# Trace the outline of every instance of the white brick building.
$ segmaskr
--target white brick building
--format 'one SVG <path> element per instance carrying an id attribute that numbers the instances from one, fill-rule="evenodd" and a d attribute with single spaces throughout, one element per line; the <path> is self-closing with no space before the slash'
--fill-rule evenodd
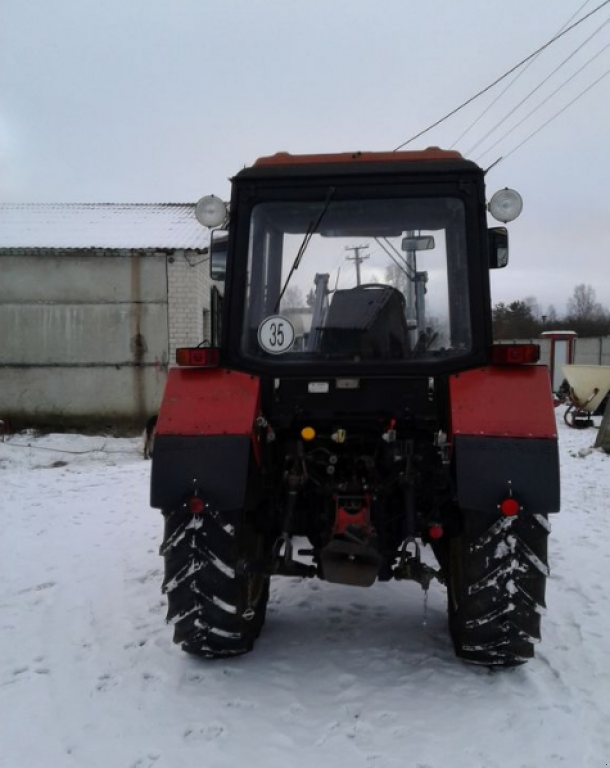
<path id="1" fill-rule="evenodd" d="M 210 304 L 212 288 L 207 252 L 208 232 L 194 219 L 195 204 L 125 204 L 43 205 L 0 204 L 0 409 L 0 416 L 22 423 L 100 421 L 110 423 L 141 420 L 157 410 L 168 366 L 173 363 L 177 346 L 194 346 L 210 338 Z"/>

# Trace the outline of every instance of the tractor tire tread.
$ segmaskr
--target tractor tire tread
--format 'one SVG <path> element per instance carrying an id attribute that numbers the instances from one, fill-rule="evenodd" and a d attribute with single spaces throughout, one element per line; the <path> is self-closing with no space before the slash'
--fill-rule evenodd
<path id="1" fill-rule="evenodd" d="M 462 536 L 453 543 L 461 559 L 459 583 L 449 587 L 459 594 L 450 597 L 450 628 L 457 655 L 469 662 L 493 666 L 515 666 L 534 656 L 534 645 L 540 641 L 540 620 L 545 611 L 545 585 L 549 571 L 547 563 L 547 542 L 549 527 L 544 516 L 527 516 L 501 519 L 490 522 L 489 518 L 465 511 Z"/>
<path id="2" fill-rule="evenodd" d="M 239 573 L 241 537 L 247 535 L 241 514 L 236 512 L 207 511 L 197 516 L 191 515 L 185 508 L 165 512 L 165 535 L 160 551 L 165 561 L 165 574 L 162 588 L 168 599 L 167 621 L 174 626 L 174 642 L 180 645 L 184 651 L 207 658 L 234 656 L 250 651 L 264 624 L 269 585 L 266 578 L 252 618 L 243 617 L 247 606 L 247 577 Z"/>

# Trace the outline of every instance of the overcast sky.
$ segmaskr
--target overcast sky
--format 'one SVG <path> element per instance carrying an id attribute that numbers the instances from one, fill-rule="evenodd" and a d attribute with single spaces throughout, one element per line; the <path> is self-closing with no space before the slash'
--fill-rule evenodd
<path id="1" fill-rule="evenodd" d="M 259 156 L 282 150 L 296 153 L 391 149 L 449 111 L 550 39 L 584 3 L 580 0 L 299 0 L 0 0 L 0 202 L 190 202 L 209 192 L 229 197 L 229 177 Z M 576 283 L 592 283 L 600 301 L 610 308 L 610 75 L 520 149 L 488 173 L 488 192 L 510 185 L 524 197 L 524 214 L 511 225 L 511 265 L 493 277 L 494 301 L 537 297 L 543 314 L 552 302 L 561 312 Z M 473 160 L 610 42 L 610 22 L 519 109 L 514 107 L 610 16 L 610 4 L 539 57 L 456 147 Z M 610 69 L 610 46 L 552 99 L 479 161 L 485 167 L 512 148 Z M 448 148 L 501 90 L 501 86 L 410 146 L 415 149 L 434 144 Z M 470 148 L 501 120 L 503 125 L 473 152 Z M 581 17 L 603 1 L 592 0 L 578 13 Z"/>

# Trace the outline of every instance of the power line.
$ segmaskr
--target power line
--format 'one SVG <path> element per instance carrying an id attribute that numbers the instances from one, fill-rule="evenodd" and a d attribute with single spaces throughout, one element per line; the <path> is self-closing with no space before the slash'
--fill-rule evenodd
<path id="1" fill-rule="evenodd" d="M 480 121 L 493 107 L 514 84 L 529 68 L 541 54 L 541 51 L 531 59 L 515 76 L 496 97 L 471 123 L 450 146 L 450 150 L 457 145 Z M 583 10 L 585 6 L 589 4 L 590 0 L 585 0 L 577 10 L 559 29 L 556 34 L 562 32 L 579 13 Z"/>
<path id="2" fill-rule="evenodd" d="M 494 166 L 505 160 L 516 152 L 554 120 L 558 117 L 587 93 L 601 81 L 610 74 L 610 69 L 609 69 L 577 96 L 556 113 L 505 155 L 500 157 L 497 161 L 494 162 Z"/>
<path id="3" fill-rule="evenodd" d="M 375 240 L 385 253 L 404 274 L 408 280 L 413 281 L 414 278 L 407 272 L 406 268 L 406 264 L 403 260 L 401 255 L 400 260 L 396 259 L 388 248 L 386 248 L 379 238 L 374 238 Z"/>
<path id="4" fill-rule="evenodd" d="M 414 273 L 415 271 L 406 261 L 403 256 L 388 238 L 384 236 L 384 240 L 390 249 L 391 248 L 400 261 L 404 261 L 406 267 L 408 267 Z"/>
<path id="5" fill-rule="evenodd" d="M 544 50 L 588 19 L 610 3 L 610 0 L 605 0 L 601 4 L 563 31 L 552 38 L 546 43 L 506 72 L 494 81 L 441 118 L 396 147 L 393 151 L 397 151 L 401 149 L 439 125 L 451 117 L 481 96 L 490 90 Z"/>
<path id="6" fill-rule="evenodd" d="M 601 55 L 604 51 L 610 47 L 610 42 L 605 45 L 593 56 L 588 60 L 567 79 L 562 83 L 541 102 L 518 122 L 507 131 L 490 146 L 481 153 L 474 161 L 477 162 L 499 144 L 538 111 L 564 87 L 576 77 L 587 67 Z M 606 23 L 610 23 L 609 19 Z"/>
<path id="7" fill-rule="evenodd" d="M 468 156 L 499 128 L 505 123 L 506 119 L 513 114 L 539 90 L 567 63 L 586 45 L 610 23 L 610 17 L 604 22 L 571 53 L 564 59 L 536 86 L 514 107 L 508 112 L 471 147 L 464 154 Z M 577 72 L 554 91 L 552 95 L 559 90 L 585 67 L 581 67 Z M 605 49 L 603 49 L 591 59 L 587 64 L 594 60 Z M 540 106 L 548 101 L 546 98 Z M 495 142 L 490 149 L 499 142 Z"/>

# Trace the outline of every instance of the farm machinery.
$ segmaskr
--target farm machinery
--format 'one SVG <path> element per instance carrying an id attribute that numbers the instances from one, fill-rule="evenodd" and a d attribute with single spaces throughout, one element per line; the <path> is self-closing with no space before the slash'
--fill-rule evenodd
<path id="1" fill-rule="evenodd" d="M 594 365 L 582 365 L 566 364 L 561 367 L 567 383 L 567 407 L 564 413 L 564 420 L 567 425 L 573 428 L 585 428 L 593 425 L 592 415 L 596 413 L 603 413 L 610 390 L 610 366 Z"/>
<path id="2" fill-rule="evenodd" d="M 207 657 L 227 657 L 251 651 L 264 625 L 271 576 L 298 576 L 364 588 L 378 581 L 415 581 L 426 589 L 433 578 L 447 586 L 449 630 L 457 656 L 474 663 L 512 667 L 529 659 L 540 636 L 547 570 L 548 514 L 559 511 L 559 467 L 553 403 L 547 368 L 537 365 L 539 347 L 528 344 L 492 344 L 489 272 L 509 261 L 506 227 L 487 228 L 484 171 L 458 153 L 431 148 L 425 151 L 298 156 L 283 154 L 261 159 L 233 177 L 230 207 L 212 195 L 199 201 L 196 215 L 211 231 L 209 252 L 214 301 L 210 344 L 177 350 L 178 366 L 170 370 L 157 424 L 151 482 L 151 503 L 164 515 L 164 584 L 175 641 L 187 652 Z M 513 190 L 502 190 L 489 201 L 489 211 L 504 224 L 520 213 L 521 199 Z M 436 559 L 435 568 L 421 558 L 421 548 L 429 545 Z"/>

